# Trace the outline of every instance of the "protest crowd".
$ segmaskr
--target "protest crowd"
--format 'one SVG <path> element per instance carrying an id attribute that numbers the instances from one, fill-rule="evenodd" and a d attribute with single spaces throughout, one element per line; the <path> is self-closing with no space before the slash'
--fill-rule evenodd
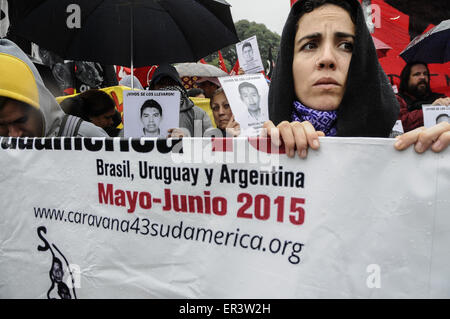
<path id="1" fill-rule="evenodd" d="M 444 118 L 431 127 L 424 127 L 423 105 L 450 106 L 450 97 L 432 90 L 428 63 L 424 61 L 409 61 L 401 73 L 399 91 L 395 92 L 381 65 L 359 1 L 355 0 L 298 0 L 292 7 L 284 27 L 277 59 L 270 79 L 264 71 L 255 71 L 257 56 L 254 43 L 242 41 L 239 54 L 250 65 L 247 71 L 243 71 L 244 60 L 234 75 L 216 76 L 196 76 L 191 86 L 186 86 L 173 61 L 161 61 L 148 63 L 151 68 L 143 79 L 134 74 L 135 69 L 126 67 L 126 72 L 120 75 L 116 71 L 121 67 L 94 61 L 76 61 L 55 55 L 44 46 L 37 48 L 38 56 L 25 52 L 22 38 L 11 31 L 0 39 L 0 137 L 88 137 L 157 138 L 222 137 L 226 138 L 257 137 L 270 140 L 273 145 L 283 146 L 288 157 L 298 157 L 299 161 L 308 158 L 308 152 L 320 149 L 320 142 L 329 137 L 347 137 L 392 138 L 394 125 L 400 120 L 404 130 L 396 136 L 394 146 L 398 152 L 413 147 L 417 153 L 432 152 L 444 152 L 450 143 L 450 123 Z M 153 92 L 151 97 L 142 98 L 138 103 L 131 103 L 126 94 L 133 92 Z M 173 93 L 179 99 L 168 108 L 163 97 Z M 131 109 L 136 109 L 135 121 L 123 115 Z M 11 15 L 11 28 L 15 22 Z M 162 122 L 171 123 L 163 127 Z"/>
<path id="2" fill-rule="evenodd" d="M 430 73 L 426 63 L 418 61 L 408 63 L 402 73 L 399 93 L 395 95 L 379 63 L 364 20 L 358 16 L 361 12 L 352 1 L 301 1 L 292 8 L 285 26 L 275 71 L 271 79 L 268 100 L 269 114 L 257 119 L 265 122 L 263 135 L 272 137 L 274 144 L 284 143 L 287 152 L 291 157 L 296 149 L 300 157 L 306 157 L 308 147 L 315 149 L 319 148 L 318 136 L 388 137 L 396 120 L 401 120 L 406 133 L 398 137 L 396 148 L 400 150 L 414 144 L 417 151 L 422 152 L 430 147 L 435 151 L 442 151 L 449 143 L 448 123 L 443 122 L 434 128 L 423 129 L 422 104 L 450 105 L 450 98 L 430 90 Z M 45 84 L 34 63 L 16 44 L 7 39 L 1 39 L 1 91 L 0 133 L 4 136 L 63 136 L 70 134 L 77 136 L 123 136 L 123 123 L 112 97 L 102 91 L 99 79 L 96 88 L 64 99 L 59 104 Z M 174 90 L 180 92 L 180 103 L 179 126 L 170 128 L 168 134 L 156 135 L 162 137 L 204 136 L 205 131 L 213 127 L 213 122 L 223 136 L 227 136 L 226 129 L 231 128 L 231 136 L 240 136 L 239 124 L 233 114 L 224 91 L 217 77 L 198 77 L 194 87 L 188 93 L 175 67 L 162 62 L 147 81 L 145 90 Z M 332 26 L 337 30 L 345 30 L 348 36 L 341 38 L 342 44 L 334 48 L 331 41 L 337 41 L 318 26 L 328 22 L 325 17 L 327 12 L 343 21 Z M 121 87 L 137 89 L 145 89 L 135 76 L 127 75 L 120 82 Z M 210 116 L 189 98 L 201 95 L 210 100 Z M 254 57 L 250 42 L 245 42 L 242 49 L 246 60 Z M 97 70 L 102 66 L 96 67 L 91 63 L 80 63 L 77 72 L 81 73 L 82 65 Z M 323 32 L 320 39 L 309 39 L 309 32 Z M 76 121 L 75 130 L 65 131 L 65 125 Z M 108 81 L 103 81 L 104 85 L 120 85 L 116 78 Z M 292 43 L 292 39 L 303 40 L 304 35 L 311 42 Z M 320 23 L 314 23 L 314 28 L 309 27 L 308 19 L 316 19 Z M 87 72 L 93 83 L 100 75 Z M 260 99 L 256 86 L 248 83 L 255 92 L 254 96 Z M 246 74 L 241 68 L 239 74 Z M 363 53 L 367 59 L 361 60 Z M 326 127 L 322 124 L 326 118 Z M 173 114 L 163 114 L 167 117 Z"/>
<path id="3" fill-rule="evenodd" d="M 427 64 L 419 61 L 407 63 L 402 73 L 399 93 L 395 96 L 378 61 L 363 20 L 356 17 L 361 12 L 347 3 L 325 4 L 320 1 L 304 2 L 291 10 L 283 35 L 275 71 L 270 83 L 269 102 L 270 115 L 265 124 L 265 134 L 272 137 L 275 143 L 280 143 L 278 136 L 282 139 L 290 156 L 295 149 L 300 156 L 305 157 L 308 146 L 317 149 L 319 136 L 341 136 L 388 137 L 396 119 L 400 119 L 407 134 L 398 137 L 397 149 L 403 149 L 412 144 L 416 144 L 416 149 L 420 152 L 431 147 L 436 151 L 442 151 L 449 143 L 448 128 L 445 122 L 433 130 L 423 128 L 423 118 L 421 106 L 425 104 L 450 105 L 450 97 L 430 91 L 430 78 Z M 2 60 L 2 85 L 1 134 L 5 136 L 61 136 L 67 134 L 61 125 L 76 120 L 79 124 L 74 136 L 124 136 L 117 127 L 122 124 L 118 111 L 113 109 L 114 102 L 112 98 L 98 92 L 100 87 L 63 100 L 59 105 L 44 83 L 38 71 L 28 56 L 14 42 L 4 39 L 1 44 Z M 148 90 L 177 90 L 181 93 L 179 127 L 172 127 L 167 137 L 195 136 L 194 125 L 199 122 L 201 137 L 211 126 L 213 120 L 223 136 L 227 127 L 235 128 L 237 124 L 230 108 L 219 107 L 214 97 L 220 97 L 226 101 L 226 92 L 215 92 L 221 86 L 216 77 L 201 77 L 197 82 L 196 94 L 202 94 L 211 101 L 212 118 L 208 117 L 205 111 L 194 105 L 175 68 L 168 64 L 161 64 L 148 83 Z M 306 49 L 296 47 L 294 43 L 289 43 L 292 38 L 300 39 L 309 32 L 308 28 L 300 28 L 302 21 L 315 16 L 325 23 L 321 15 L 325 8 L 336 16 L 346 17 L 346 23 L 336 24 L 335 28 L 345 29 L 349 35 L 335 52 L 327 50 L 331 43 L 315 40 L 311 44 L 305 43 Z M 122 85 L 138 89 L 143 87 L 136 77 L 129 75 L 121 81 Z M 360 52 L 368 52 L 371 61 L 357 61 Z M 326 127 L 321 126 L 322 118 L 331 118 Z M 248 42 L 242 46 L 247 50 L 252 47 Z M 316 8 L 321 10 L 309 10 L 309 4 Z M 301 53 L 292 56 L 295 49 Z M 21 120 L 28 114 L 28 121 Z M 231 136 L 239 136 L 235 131 Z M 359 73 L 365 69 L 364 76 Z"/>

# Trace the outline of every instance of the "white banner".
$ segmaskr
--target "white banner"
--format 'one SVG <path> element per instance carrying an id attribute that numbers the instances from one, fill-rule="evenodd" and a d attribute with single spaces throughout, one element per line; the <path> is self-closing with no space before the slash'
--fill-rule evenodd
<path id="1" fill-rule="evenodd" d="M 256 151 L 256 140 L 237 139 L 231 140 L 185 139 L 181 141 L 109 139 L 26 139 L 2 138 L 0 146 L 0 170 L 2 211 L 0 217 L 0 298 L 432 298 L 448 298 L 450 294 L 450 198 L 450 152 L 418 154 L 411 149 L 403 152 L 395 151 L 392 139 L 363 139 L 321 138 L 320 151 L 310 151 L 307 160 Z M 218 151 L 223 142 L 227 144 L 227 152 Z"/>

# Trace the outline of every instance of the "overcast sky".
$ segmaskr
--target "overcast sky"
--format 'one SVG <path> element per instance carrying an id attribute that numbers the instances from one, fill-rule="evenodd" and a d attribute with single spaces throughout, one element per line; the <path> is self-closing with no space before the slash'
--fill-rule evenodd
<path id="1" fill-rule="evenodd" d="M 281 35 L 283 27 L 288 15 L 290 8 L 290 0 L 225 0 L 232 6 L 231 10 L 234 22 L 245 19 L 249 20 L 251 22 L 264 23 L 268 29 Z"/>

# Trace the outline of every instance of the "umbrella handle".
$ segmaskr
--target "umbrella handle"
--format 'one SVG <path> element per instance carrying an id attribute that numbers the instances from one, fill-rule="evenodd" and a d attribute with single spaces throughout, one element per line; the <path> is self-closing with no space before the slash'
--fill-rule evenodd
<path id="1" fill-rule="evenodd" d="M 130 36 L 130 48 L 131 68 L 131 87 L 133 91 L 134 89 L 134 38 L 133 40 L 134 34 L 133 30 L 134 28 L 134 20 L 133 7 L 133 3 L 131 3 L 130 8 L 130 19 L 131 23 L 130 30 L 131 35 Z"/>

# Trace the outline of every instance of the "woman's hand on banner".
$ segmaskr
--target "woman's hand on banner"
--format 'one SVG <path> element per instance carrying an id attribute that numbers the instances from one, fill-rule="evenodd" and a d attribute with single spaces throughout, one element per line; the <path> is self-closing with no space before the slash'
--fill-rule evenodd
<path id="1" fill-rule="evenodd" d="M 440 152 L 446 149 L 450 143 L 450 124 L 447 122 L 442 122 L 430 128 L 420 127 L 401 135 L 397 137 L 397 141 L 394 145 L 397 150 L 403 150 L 414 144 L 414 148 L 417 153 L 423 153 L 431 147 L 431 150 L 435 152 Z"/>
<path id="2" fill-rule="evenodd" d="M 266 121 L 263 126 L 262 137 L 270 137 L 272 142 L 275 146 L 279 146 L 284 143 L 286 154 L 290 157 L 294 157 L 296 149 L 300 158 L 307 158 L 308 146 L 317 151 L 320 145 L 318 136 L 326 136 L 322 131 L 316 131 L 312 124 L 308 121 L 300 122 L 295 121 L 291 122 L 283 121 L 275 127 L 272 121 Z"/>

